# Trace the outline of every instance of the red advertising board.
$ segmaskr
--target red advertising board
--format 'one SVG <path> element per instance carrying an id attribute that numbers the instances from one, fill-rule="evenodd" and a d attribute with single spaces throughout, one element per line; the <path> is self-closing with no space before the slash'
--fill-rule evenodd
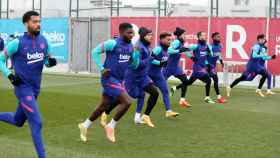
<path id="1" fill-rule="evenodd" d="M 275 54 L 277 55 L 277 58 L 268 62 L 268 67 L 270 71 L 274 74 L 280 74 L 280 66 L 278 65 L 280 62 L 280 30 L 279 28 L 280 24 L 280 20 L 278 19 L 270 19 L 269 24 L 269 40 L 268 38 L 269 44 L 269 51 L 268 51 L 270 55 Z"/>

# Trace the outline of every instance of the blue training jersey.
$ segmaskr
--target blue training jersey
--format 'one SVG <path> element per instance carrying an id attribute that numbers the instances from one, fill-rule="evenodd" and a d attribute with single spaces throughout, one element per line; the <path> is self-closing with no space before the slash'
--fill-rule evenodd
<path id="1" fill-rule="evenodd" d="M 256 44 L 251 48 L 251 52 L 252 52 L 250 56 L 250 58 L 247 64 L 247 69 L 250 70 L 260 70 L 265 68 L 265 62 L 266 60 L 270 60 L 271 58 L 272 57 L 267 54 L 267 49 L 262 45 L 258 43 Z"/>
<path id="2" fill-rule="evenodd" d="M 217 64 L 217 61 L 222 60 L 222 55 L 221 53 L 222 49 L 222 45 L 219 43 L 214 43 L 210 45 L 211 48 L 210 49 L 212 50 L 213 54 L 213 56 L 211 56 L 209 55 L 207 60 L 209 64 L 212 68 L 215 68 Z"/>
<path id="3" fill-rule="evenodd" d="M 43 35 L 34 36 L 30 36 L 28 33 L 24 33 L 24 35 L 19 37 L 19 38 L 12 41 L 7 45 L 4 51 L 0 56 L 0 69 L 6 78 L 12 73 L 6 66 L 6 61 L 8 57 L 12 59 L 13 63 L 13 67 L 16 75 L 22 80 L 24 85 L 31 87 L 36 94 L 38 94 L 40 90 L 41 79 L 42 71 L 44 64 L 48 67 L 48 58 L 50 55 L 51 47 L 49 43 Z"/>
<path id="4" fill-rule="evenodd" d="M 101 71 L 105 68 L 111 70 L 110 73 L 111 76 L 121 81 L 124 79 L 124 76 L 129 64 L 129 61 L 131 57 L 133 51 L 133 47 L 132 43 L 128 43 L 123 40 L 122 37 L 118 37 L 118 38 L 111 40 L 106 41 L 98 45 L 97 47 L 93 49 L 92 54 L 92 58 L 95 62 L 99 70 Z M 106 56 L 105 59 L 104 64 L 101 63 L 101 55 L 104 51 Z"/>

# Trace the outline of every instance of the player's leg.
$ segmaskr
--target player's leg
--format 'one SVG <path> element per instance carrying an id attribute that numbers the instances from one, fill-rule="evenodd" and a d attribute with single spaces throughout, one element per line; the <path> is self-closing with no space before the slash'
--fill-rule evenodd
<path id="1" fill-rule="evenodd" d="M 85 120 L 84 122 L 79 124 L 78 126 L 80 130 L 80 137 L 82 141 L 86 142 L 87 140 L 87 132 L 88 128 L 92 125 L 93 121 L 94 121 L 109 107 L 110 103 L 110 97 L 105 94 L 103 94 L 101 100 L 102 101 L 98 104 L 96 109 L 91 113 L 90 117 Z"/>
<path id="2" fill-rule="evenodd" d="M 107 118 L 108 116 L 111 112 L 119 103 L 119 101 L 118 100 L 114 100 L 111 104 L 110 102 L 110 106 L 104 111 L 106 112 L 103 112 L 100 118 L 100 123 L 102 127 L 105 127 L 107 123 Z"/>
<path id="3" fill-rule="evenodd" d="M 33 141 L 34 144 L 39 158 L 44 158 L 46 157 L 45 152 L 42 136 L 42 131 L 41 133 L 42 127 L 42 121 L 38 107 L 36 100 L 34 96 L 26 96 L 21 98 L 20 99 L 20 106 L 22 106 L 22 108 L 27 118 L 31 132 Z"/>
<path id="4" fill-rule="evenodd" d="M 266 71 L 264 70 L 263 70 L 259 73 L 261 76 L 261 77 L 258 87 L 256 91 L 256 93 L 258 96 L 265 97 L 265 96 L 262 92 L 262 90 L 261 90 L 266 80 L 268 75 Z"/>
<path id="5" fill-rule="evenodd" d="M 149 97 L 147 101 L 147 106 L 143 116 L 142 115 L 142 120 L 144 124 L 146 124 L 151 127 L 154 127 L 154 125 L 151 120 L 150 118 L 150 114 L 152 111 L 157 102 L 159 94 L 157 89 L 154 85 L 154 84 L 151 83 L 149 84 L 148 85 L 144 87 L 144 91 L 148 93 L 149 95 Z"/>
<path id="6" fill-rule="evenodd" d="M 175 77 L 179 79 L 181 82 L 181 84 L 180 84 L 175 88 L 175 90 L 174 90 L 174 87 L 171 88 L 171 92 L 172 91 L 175 91 L 176 89 L 181 89 L 181 97 L 179 103 L 182 107 L 186 107 L 189 106 L 189 105 L 185 98 L 187 89 L 188 81 L 187 76 L 184 74 L 180 75 L 176 75 Z"/>
<path id="7" fill-rule="evenodd" d="M 131 100 L 127 93 L 124 90 L 117 98 L 117 99 L 120 103 L 117 107 L 117 109 L 116 113 L 110 122 L 106 125 L 105 130 L 106 135 L 109 141 L 114 142 L 116 141 L 114 131 L 118 121 L 120 120 L 127 111 L 129 108 L 131 104 Z"/>
<path id="8" fill-rule="evenodd" d="M 15 113 L 13 112 L 1 112 L 0 115 L 0 121 L 1 121 L 14 125 L 18 127 L 22 127 L 24 124 L 26 120 L 27 119 L 25 114 L 19 102 L 17 109 Z"/>
<path id="9" fill-rule="evenodd" d="M 197 79 L 196 77 L 192 75 L 188 80 L 186 86 L 187 84 L 186 89 L 186 96 L 188 92 L 188 87 L 194 83 Z M 191 107 L 192 105 L 186 100 L 185 99 L 186 104 L 180 104 L 180 106 L 184 108 Z"/>
<path id="10" fill-rule="evenodd" d="M 171 110 L 171 106 L 168 87 L 167 81 L 164 78 L 162 74 L 159 75 L 155 76 L 151 76 L 151 77 L 154 82 L 155 86 L 159 88 L 162 94 L 163 101 L 165 106 L 166 114 L 165 116 L 168 117 L 175 117 L 179 115 L 180 114 Z"/>
<path id="11" fill-rule="evenodd" d="M 272 82 L 272 75 L 268 70 L 267 73 L 267 90 L 266 95 L 274 95 L 275 93 L 271 90 L 272 86 L 271 88 L 272 84 L 271 86 Z"/>
<path id="12" fill-rule="evenodd" d="M 225 98 L 221 96 L 219 88 L 219 82 L 218 75 L 216 74 L 212 74 L 211 77 L 212 78 L 214 83 L 214 87 L 217 97 L 217 102 L 220 103 L 225 103 L 228 102 L 224 99 Z"/>
<path id="13" fill-rule="evenodd" d="M 136 110 L 135 114 L 134 121 L 136 124 L 140 124 L 142 122 L 141 119 L 141 112 L 144 105 L 145 98 L 145 94 L 144 93 L 138 97 L 137 100 Z"/>
<path id="14" fill-rule="evenodd" d="M 207 104 L 208 103 L 212 104 L 216 102 L 214 101 L 210 98 L 210 93 L 211 83 L 211 79 L 209 75 L 206 75 L 200 78 L 199 79 L 206 84 L 205 86 L 205 90 L 206 96 L 204 100 Z"/>
<path id="15" fill-rule="evenodd" d="M 243 73 L 242 74 L 239 78 L 238 78 L 233 81 L 230 85 L 230 87 L 229 85 L 226 89 L 227 95 L 229 98 L 231 94 L 231 89 L 241 82 L 242 81 L 246 81 L 249 75 L 249 73 L 245 72 Z"/>

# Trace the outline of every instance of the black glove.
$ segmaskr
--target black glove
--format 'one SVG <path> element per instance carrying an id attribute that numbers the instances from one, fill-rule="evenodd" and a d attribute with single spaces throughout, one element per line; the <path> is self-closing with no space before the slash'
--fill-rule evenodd
<path id="1" fill-rule="evenodd" d="M 224 63 L 222 59 L 220 59 L 220 62 L 223 67 L 224 67 Z"/>
<path id="2" fill-rule="evenodd" d="M 12 74 L 11 73 L 8 77 L 8 78 L 10 81 L 14 86 L 18 86 L 18 85 L 22 84 L 22 81 L 19 77 Z"/>
<path id="3" fill-rule="evenodd" d="M 164 60 L 160 61 L 160 66 L 166 66 L 168 61 L 167 60 Z"/>
<path id="4" fill-rule="evenodd" d="M 52 67 L 56 65 L 57 64 L 57 60 L 54 58 L 48 58 L 49 66 L 50 67 Z"/>
<path id="5" fill-rule="evenodd" d="M 192 58 L 191 56 L 191 60 L 194 62 L 197 62 L 197 58 L 193 56 Z"/>
<path id="6" fill-rule="evenodd" d="M 101 71 L 102 77 L 106 77 L 105 78 L 109 76 L 110 75 L 110 71 L 112 70 L 108 69 L 104 68 L 106 69 L 104 69 Z"/>
<path id="7" fill-rule="evenodd" d="M 276 55 L 275 54 L 271 56 L 272 59 L 276 59 Z"/>
<path id="8" fill-rule="evenodd" d="M 179 49 L 179 51 L 180 53 L 188 51 L 190 51 L 190 49 L 185 47 L 183 47 Z"/>

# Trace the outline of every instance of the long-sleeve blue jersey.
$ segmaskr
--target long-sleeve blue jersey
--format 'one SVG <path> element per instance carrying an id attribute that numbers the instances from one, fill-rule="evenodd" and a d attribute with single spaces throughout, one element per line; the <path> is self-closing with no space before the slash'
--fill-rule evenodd
<path id="1" fill-rule="evenodd" d="M 41 35 L 35 37 L 31 36 L 27 33 L 24 33 L 24 35 L 10 42 L 6 47 L 4 51 L 0 55 L 0 69 L 5 77 L 8 77 L 12 72 L 7 68 L 6 63 L 7 58 L 11 58 L 13 62 L 13 67 L 16 75 L 22 80 L 24 85 L 29 87 L 33 89 L 34 93 L 38 94 L 40 90 L 41 78 L 42 71 L 44 64 L 49 67 L 48 60 L 49 54 L 51 51 L 51 47 L 45 37 Z"/>
<path id="2" fill-rule="evenodd" d="M 133 50 L 133 45 L 130 43 L 125 42 L 121 37 L 118 38 L 113 40 L 109 40 L 104 42 L 100 44 L 95 48 L 93 49 L 92 54 L 92 58 L 95 62 L 99 70 L 101 71 L 105 68 L 110 70 L 110 75 L 115 78 L 121 81 L 124 79 L 124 76 L 129 64 L 129 61 L 131 57 Z M 104 51 L 106 55 L 105 59 L 104 64 L 102 64 L 101 59 L 101 55 Z"/>

